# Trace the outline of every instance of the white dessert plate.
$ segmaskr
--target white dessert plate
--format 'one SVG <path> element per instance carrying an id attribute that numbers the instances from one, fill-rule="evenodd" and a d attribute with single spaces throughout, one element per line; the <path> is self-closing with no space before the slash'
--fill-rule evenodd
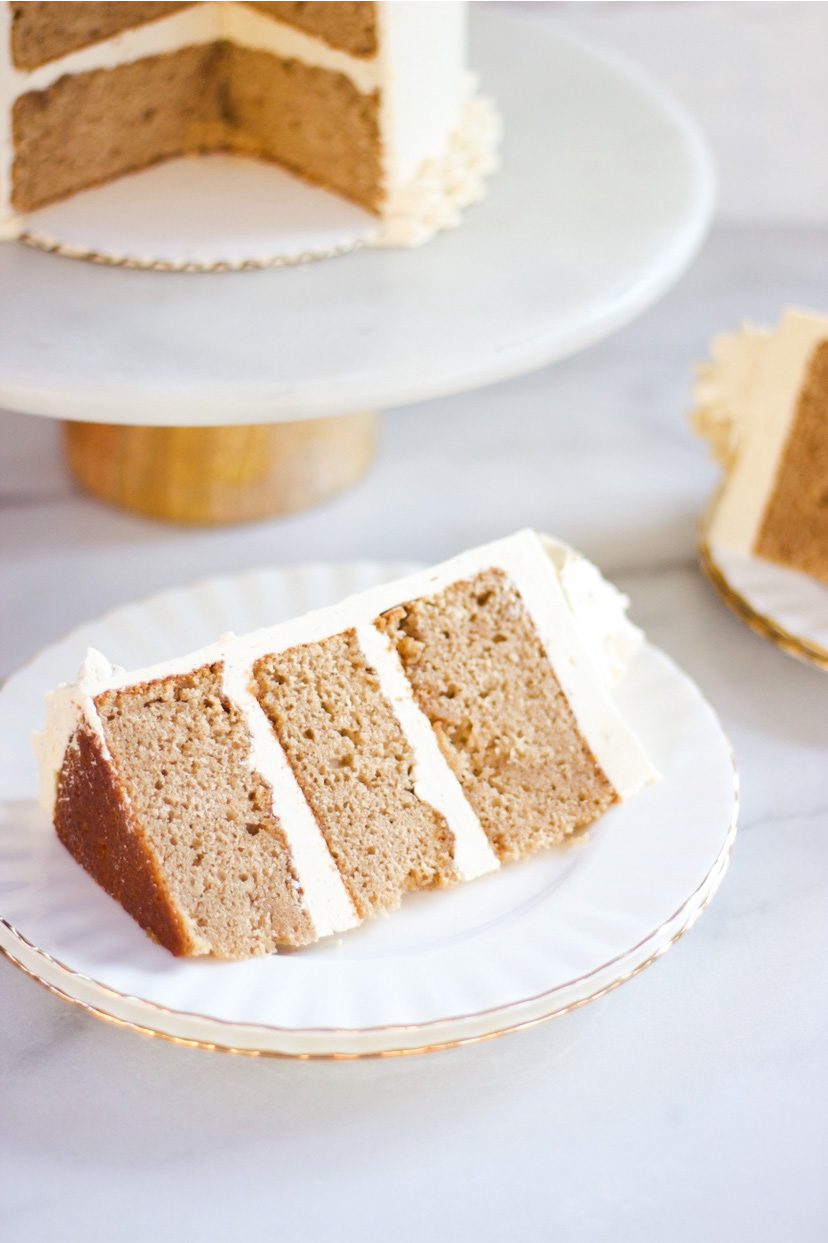
<path id="1" fill-rule="evenodd" d="M 500 168 L 484 201 L 468 209 L 461 228 L 441 234 L 419 250 L 364 249 L 334 260 L 264 271 L 185 274 L 67 261 L 20 244 L 0 244 L 0 407 L 57 418 L 143 425 L 222 425 L 312 418 L 389 408 L 502 380 L 567 356 L 614 331 L 652 304 L 686 268 L 706 230 L 714 196 L 708 150 L 689 116 L 662 89 L 624 61 L 575 41 L 552 22 L 511 15 L 505 5 L 472 5 L 472 63 L 503 114 L 505 134 Z M 208 230 L 224 223 L 224 242 L 216 256 L 232 267 L 244 259 L 267 258 L 260 198 L 235 214 L 215 209 L 201 185 L 202 215 L 188 224 L 189 258 L 203 260 L 217 239 Z M 280 175 L 241 160 L 238 176 L 255 180 L 258 196 L 271 193 Z M 342 237 L 341 203 L 335 224 L 323 221 L 323 250 Z M 287 250 L 314 248 L 295 216 Z M 181 165 L 148 171 L 145 178 L 177 179 Z M 131 211 L 125 218 L 151 231 L 152 219 Z M 198 174 L 200 182 L 221 166 L 207 161 Z"/>
<path id="2" fill-rule="evenodd" d="M 725 603 L 752 629 L 789 654 L 828 671 L 828 588 L 805 575 L 758 558 L 708 543 L 704 535 L 700 547 L 700 557 L 703 570 Z"/>
<path id="3" fill-rule="evenodd" d="M 566 1012 L 610 991 L 660 956 L 695 920 L 710 901 L 727 867 L 736 827 L 736 778 L 730 748 L 715 715 L 694 684 L 662 652 L 645 645 L 618 689 L 619 703 L 639 732 L 664 779 L 600 820 L 586 839 L 449 891 L 410 896 L 394 914 L 306 950 L 237 963 L 176 959 L 151 941 L 66 853 L 36 801 L 36 774 L 28 735 L 42 723 L 44 693 L 72 674 L 91 644 L 119 663 L 135 667 L 200 646 L 230 628 L 240 632 L 299 613 L 410 571 L 411 565 L 360 562 L 266 570 L 207 581 L 119 609 L 75 631 L 9 679 L 0 693 L 0 949 L 33 978 L 97 1016 L 151 1035 L 209 1048 L 264 1055 L 347 1057 L 419 1052 L 485 1038 Z"/>

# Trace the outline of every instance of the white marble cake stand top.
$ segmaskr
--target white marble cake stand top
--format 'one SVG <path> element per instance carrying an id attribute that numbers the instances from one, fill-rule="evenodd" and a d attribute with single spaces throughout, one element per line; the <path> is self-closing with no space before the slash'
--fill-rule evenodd
<path id="1" fill-rule="evenodd" d="M 484 203 L 470 209 L 462 229 L 439 236 L 421 250 L 371 250 L 289 269 L 202 274 L 161 273 L 105 267 L 51 255 L 14 243 L 0 246 L 0 406 L 44 416 L 111 423 L 206 426 L 313 418 L 405 404 L 502 380 L 569 355 L 621 326 L 653 302 L 688 264 L 707 226 L 713 195 L 709 158 L 695 126 L 667 95 L 626 63 L 532 22 L 474 5 L 472 62 L 503 112 L 506 130 L 502 166 Z"/>

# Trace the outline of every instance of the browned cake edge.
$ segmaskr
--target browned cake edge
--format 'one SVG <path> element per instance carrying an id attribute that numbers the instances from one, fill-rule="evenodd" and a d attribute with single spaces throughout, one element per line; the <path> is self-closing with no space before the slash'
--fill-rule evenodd
<path id="1" fill-rule="evenodd" d="M 204 953 L 203 945 L 192 937 L 171 899 L 156 860 L 146 841 L 111 765 L 104 758 L 99 741 L 89 729 L 81 727 L 66 752 L 59 781 L 54 820 L 58 837 L 75 859 L 104 890 L 119 903 L 153 939 L 177 956 Z"/>
<path id="2" fill-rule="evenodd" d="M 204 945 L 202 950 L 220 958 L 235 959 L 273 952 L 278 947 L 305 945 L 317 939 L 283 829 L 273 807 L 273 789 L 250 764 L 250 732 L 242 711 L 223 691 L 223 665 L 219 662 L 185 672 L 99 694 L 95 701 L 110 758 L 147 843 L 165 874 L 170 897 Z"/>

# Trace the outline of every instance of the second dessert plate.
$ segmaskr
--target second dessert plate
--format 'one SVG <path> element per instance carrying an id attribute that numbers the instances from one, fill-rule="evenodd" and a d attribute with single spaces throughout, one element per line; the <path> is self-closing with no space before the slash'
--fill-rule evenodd
<path id="1" fill-rule="evenodd" d="M 802 574 L 754 557 L 712 544 L 703 532 L 699 550 L 702 569 L 727 606 L 753 630 L 789 654 L 828 671 L 828 587 Z"/>
<path id="2" fill-rule="evenodd" d="M 422 1052 L 489 1037 L 567 1012 L 617 987 L 659 957 L 693 924 L 714 895 L 728 865 L 736 828 L 736 778 L 730 748 L 714 713 L 692 681 L 663 653 L 645 644 L 617 691 L 618 701 L 662 774 L 662 781 L 606 815 L 583 840 L 449 891 L 411 896 L 395 914 L 305 950 L 236 963 L 176 959 L 159 947 L 69 857 L 37 803 L 36 772 L 28 736 L 42 724 L 44 693 L 72 674 L 91 645 L 125 667 L 136 667 L 197 647 L 230 629 L 240 632 L 283 619 L 409 572 L 411 564 L 361 563 L 308 565 L 217 579 L 150 598 L 91 622 L 48 649 L 8 681 L 0 697 L 0 951 L 33 978 L 98 1018 L 179 1043 L 248 1054 L 340 1058 Z"/>

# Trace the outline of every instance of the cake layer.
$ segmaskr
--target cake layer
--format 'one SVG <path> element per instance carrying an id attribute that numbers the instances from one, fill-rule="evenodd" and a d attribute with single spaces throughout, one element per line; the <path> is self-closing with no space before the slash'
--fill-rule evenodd
<path id="1" fill-rule="evenodd" d="M 377 6 L 373 3 L 353 2 L 345 0 L 335 3 L 321 1 L 316 3 L 294 2 L 261 3 L 252 0 L 247 7 L 262 11 L 309 34 L 319 37 L 332 46 L 362 57 L 375 55 L 378 44 L 376 10 Z"/>
<path id="2" fill-rule="evenodd" d="M 378 93 L 364 94 L 344 75 L 227 43 L 221 64 L 221 88 L 227 134 L 227 149 L 280 163 L 308 180 L 331 190 L 375 212 L 381 207 L 383 189 Z"/>
<path id="3" fill-rule="evenodd" d="M 179 910 L 169 891 L 165 876 L 144 834 L 98 734 L 82 723 L 76 731 L 62 767 L 53 817 L 58 837 L 78 863 L 159 943 L 178 956 L 202 953 L 203 940 Z"/>
<path id="4" fill-rule="evenodd" d="M 15 148 L 13 206 L 23 213 L 82 189 L 169 158 L 223 144 L 224 127 L 222 81 L 223 49 L 216 45 L 204 45 L 123 65 L 113 69 L 62 77 L 44 91 L 25 94 L 16 101 L 13 112 L 13 131 Z"/>
<path id="5" fill-rule="evenodd" d="M 773 486 L 754 545 L 754 551 L 760 556 L 804 573 L 828 584 L 828 339 L 824 339 L 815 349 L 810 357 L 800 390 L 792 423 L 780 457 Z"/>
<path id="6" fill-rule="evenodd" d="M 418 798 L 415 788 L 415 755 L 359 645 L 354 629 L 319 642 L 306 644 L 263 657 L 254 664 L 255 692 L 299 781 L 359 915 L 364 917 L 398 907 L 405 892 L 451 884 L 459 879 L 453 861 L 453 837 L 443 816 Z"/>
<path id="7" fill-rule="evenodd" d="M 11 47 L 13 64 L 20 69 L 30 70 L 79 49 L 191 6 L 191 3 L 143 2 L 121 2 L 117 3 L 33 2 L 27 1 L 22 3 L 12 3 Z"/>
<path id="8" fill-rule="evenodd" d="M 357 626 L 357 640 L 363 655 L 377 677 L 383 697 L 391 708 L 413 753 L 413 789 L 418 799 L 434 808 L 446 821 L 453 837 L 452 858 L 454 869 L 460 880 L 470 880 L 496 869 L 499 863 L 472 808 L 466 799 L 460 784 L 445 758 L 429 721 L 417 704 L 397 653 L 385 634 L 373 623 Z"/>
<path id="9" fill-rule="evenodd" d="M 491 569 L 440 593 L 406 603 L 382 616 L 377 623 L 394 643 L 416 699 L 436 733 L 444 753 L 499 858 L 506 862 L 563 841 L 588 825 L 619 798 L 583 737 L 516 588 L 501 570 Z"/>
<path id="10" fill-rule="evenodd" d="M 272 160 L 369 208 L 376 209 L 382 196 L 377 96 L 361 94 L 346 77 L 223 42 L 193 47 L 104 70 L 62 78 L 44 91 L 23 95 L 14 106 L 15 157 L 13 206 L 21 213 L 164 159 L 205 150 L 225 150 Z"/>
<path id="11" fill-rule="evenodd" d="M 263 778 L 249 767 L 250 739 L 242 712 L 223 694 L 223 666 L 216 664 L 182 675 L 103 692 L 95 701 L 116 786 L 129 807 L 129 818 L 145 842 L 148 863 L 164 881 L 168 899 L 184 925 L 189 942 L 184 952 L 210 952 L 225 959 L 272 951 L 278 945 L 302 945 L 317 936 L 300 891 L 285 836 L 273 809 L 273 791 Z M 150 928 L 160 941 L 165 930 Z M 65 802 L 62 788 L 57 807 Z"/>

